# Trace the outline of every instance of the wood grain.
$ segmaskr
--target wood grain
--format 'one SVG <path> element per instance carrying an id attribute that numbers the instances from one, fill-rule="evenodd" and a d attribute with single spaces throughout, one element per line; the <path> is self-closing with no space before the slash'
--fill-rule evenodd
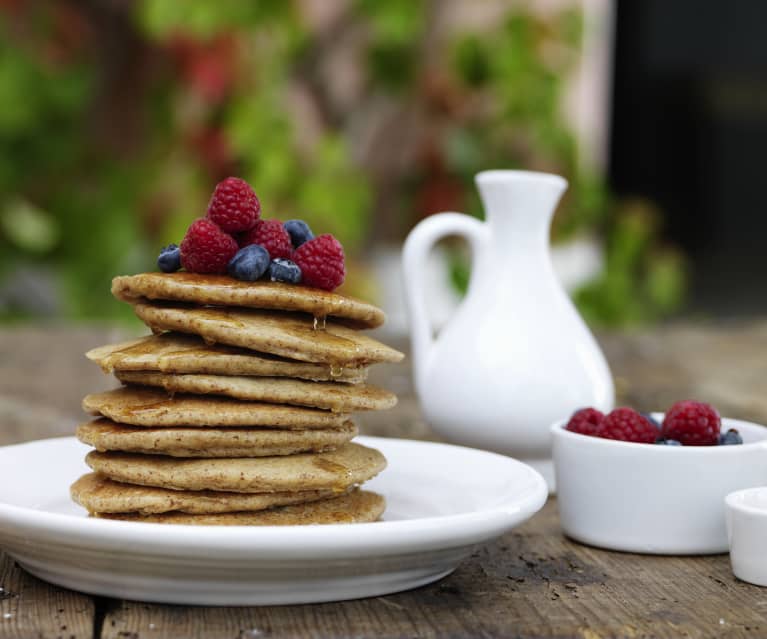
<path id="1" fill-rule="evenodd" d="M 561 536 L 555 500 L 551 500 L 537 517 L 497 542 L 478 549 L 455 573 L 440 582 L 412 591 L 384 597 L 331 604 L 252 608 L 196 608 L 117 602 L 106 613 L 102 636 L 106 639 L 137 639 L 293 637 L 310 638 L 330 637 L 579 637 L 586 639 L 613 637 L 718 637 L 767 636 L 767 601 L 764 590 L 736 581 L 730 572 L 728 556 L 689 558 L 644 556 L 604 551 L 576 544 Z"/>
<path id="2" fill-rule="evenodd" d="M 36 638 L 41 639 L 88 639 L 93 636 L 95 613 L 93 599 L 88 596 L 47 584 L 29 575 L 4 553 L 0 551 L 0 625 L 0 639 Z"/>
<path id="3" fill-rule="evenodd" d="M 767 637 L 767 591 L 735 580 L 726 554 L 712 557 L 654 557 L 604 551 L 575 544 L 562 537 L 554 499 L 532 520 L 494 543 L 477 549 L 452 575 L 438 583 L 412 591 L 384 597 L 332 604 L 253 608 L 214 608 L 158 605 L 108 600 L 94 604 L 91 598 L 45 584 L 26 574 L 0 552 L 0 639 L 23 637 L 92 637 L 117 639 L 302 637 L 574 637 L 582 639 L 617 637 Z M 662 409 L 675 399 L 688 396 L 716 402 L 726 414 L 767 422 L 767 401 L 763 393 L 767 321 L 731 325 L 678 324 L 629 335 L 606 335 L 601 341 L 618 381 L 621 400 L 644 409 Z M 60 434 L 77 423 L 80 397 L 110 382 L 80 356 L 85 349 L 123 337 L 105 332 L 51 328 L 0 331 L 0 444 Z M 392 411 L 363 415 L 361 429 L 372 434 L 428 439 L 437 438 L 420 417 L 407 366 L 375 367 L 371 380 L 400 394 L 400 405 Z"/>

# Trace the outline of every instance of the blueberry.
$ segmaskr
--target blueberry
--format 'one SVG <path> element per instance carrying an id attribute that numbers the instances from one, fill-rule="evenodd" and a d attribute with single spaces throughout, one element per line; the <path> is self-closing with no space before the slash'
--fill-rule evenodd
<path id="1" fill-rule="evenodd" d="M 651 414 L 646 412 L 639 413 L 644 417 L 652 424 L 657 428 L 660 430 L 661 429 L 661 425 Z"/>
<path id="2" fill-rule="evenodd" d="M 678 441 L 673 439 L 659 439 L 656 443 L 657 445 L 676 446 L 682 446 L 681 442 Z"/>
<path id="3" fill-rule="evenodd" d="M 251 244 L 239 250 L 228 264 L 227 269 L 229 274 L 236 279 L 247 281 L 253 281 L 257 280 L 267 271 L 270 261 L 270 257 L 268 251 L 263 246 L 256 244 Z"/>
<path id="4" fill-rule="evenodd" d="M 730 429 L 725 433 L 720 435 L 719 441 L 719 445 L 736 445 L 743 444 L 743 440 L 739 433 L 736 429 Z"/>
<path id="5" fill-rule="evenodd" d="M 302 275 L 300 267 L 290 260 L 282 258 L 275 258 L 271 263 L 269 267 L 269 276 L 272 281 L 284 282 L 296 284 L 301 281 Z"/>
<path id="6" fill-rule="evenodd" d="M 297 248 L 305 242 L 314 238 L 314 235 L 307 224 L 302 220 L 295 219 L 284 222 L 283 226 L 290 236 L 293 247 Z"/>
<path id="7" fill-rule="evenodd" d="M 175 244 L 170 244 L 167 246 L 162 248 L 157 260 L 157 264 L 160 270 L 166 273 L 175 272 L 181 268 L 180 248 Z"/>

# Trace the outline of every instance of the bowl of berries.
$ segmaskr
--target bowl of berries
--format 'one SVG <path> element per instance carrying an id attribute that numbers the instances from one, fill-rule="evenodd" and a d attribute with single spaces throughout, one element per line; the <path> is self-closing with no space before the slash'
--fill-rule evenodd
<path id="1" fill-rule="evenodd" d="M 724 499 L 728 493 L 745 488 L 767 485 L 767 428 L 750 422 L 720 417 L 716 409 L 705 403 L 687 400 L 675 403 L 666 413 L 642 413 L 626 407 L 618 408 L 606 415 L 592 408 L 580 409 L 569 418 L 552 426 L 553 452 L 561 525 L 566 536 L 582 543 L 615 550 L 653 554 L 711 554 L 728 552 Z"/>

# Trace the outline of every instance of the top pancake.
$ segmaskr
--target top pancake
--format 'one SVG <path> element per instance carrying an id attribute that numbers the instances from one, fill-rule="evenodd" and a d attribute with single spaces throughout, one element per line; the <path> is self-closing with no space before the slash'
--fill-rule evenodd
<path id="1" fill-rule="evenodd" d="M 366 328 L 375 328 L 384 323 L 385 314 L 372 304 L 320 289 L 269 281 L 243 282 L 227 276 L 203 275 L 183 272 L 173 273 L 146 273 L 128 276 L 119 276 L 113 279 L 112 294 L 119 299 L 133 303 L 142 299 L 189 302 L 201 305 L 235 306 L 262 309 L 306 312 L 317 317 L 331 316 L 353 321 Z"/>

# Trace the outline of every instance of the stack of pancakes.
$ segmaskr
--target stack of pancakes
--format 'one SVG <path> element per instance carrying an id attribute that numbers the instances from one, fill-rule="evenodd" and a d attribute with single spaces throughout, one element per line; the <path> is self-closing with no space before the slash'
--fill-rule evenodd
<path id="1" fill-rule="evenodd" d="M 114 278 L 112 294 L 132 304 L 138 317 L 150 327 L 154 334 L 131 342 L 98 347 L 86 355 L 125 384 L 122 388 L 85 397 L 84 410 L 99 417 L 77 428 L 78 439 L 96 448 L 85 459 L 94 472 L 81 477 L 71 488 L 72 498 L 96 517 L 170 523 L 267 525 L 372 521 L 378 519 L 386 506 L 382 496 L 358 488 L 387 465 L 382 453 L 350 441 L 359 433 L 349 414 L 354 411 L 387 409 L 397 402 L 394 394 L 365 383 L 370 364 L 401 361 L 403 355 L 359 331 L 382 324 L 384 313 L 370 304 L 317 289 L 271 282 L 245 283 L 223 276 L 151 273 Z"/>

